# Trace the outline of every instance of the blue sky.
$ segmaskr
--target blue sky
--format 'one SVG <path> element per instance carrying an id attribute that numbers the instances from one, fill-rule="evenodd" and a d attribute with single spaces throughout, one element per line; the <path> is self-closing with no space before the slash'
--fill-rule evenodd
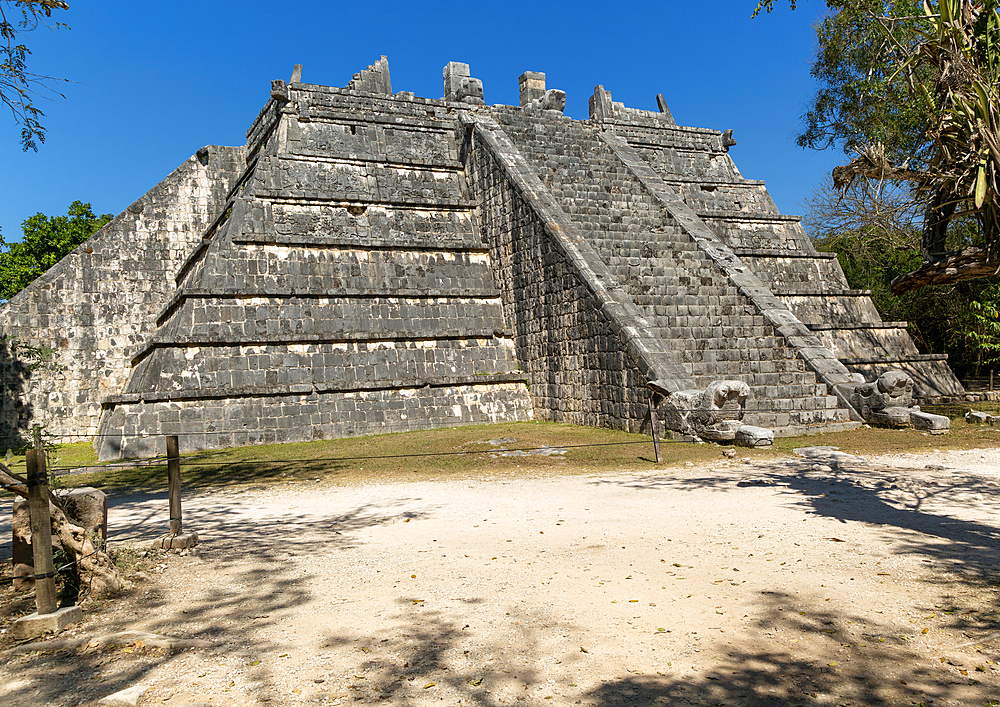
<path id="1" fill-rule="evenodd" d="M 792 13 L 783 0 L 772 14 L 751 19 L 754 0 L 707 2 L 532 2 L 446 3 L 378 1 L 277 3 L 246 0 L 240 3 L 178 0 L 167 3 L 69 0 L 71 9 L 56 14 L 71 30 L 37 30 L 27 35 L 32 71 L 71 79 L 59 88 L 67 97 L 41 101 L 49 136 L 37 153 L 20 151 L 18 128 L 8 114 L 0 114 L 0 228 L 7 241 L 20 239 L 22 221 L 36 213 L 63 214 L 72 200 L 90 202 L 97 213 L 118 213 L 205 144 L 242 145 L 245 131 L 268 97 L 271 78 L 288 79 L 294 64 L 303 63 L 305 82 L 344 87 L 354 73 L 386 54 L 389 58 L 393 88 L 432 98 L 442 97 L 442 68 L 449 60 L 469 63 L 472 75 L 483 80 L 486 102 L 517 104 L 517 77 L 525 70 L 546 72 L 548 87 L 567 91 L 567 115 L 586 119 L 588 98 L 599 83 L 630 107 L 655 110 L 655 94 L 663 93 L 677 122 L 683 125 L 733 130 L 739 144 L 730 151 L 745 178 L 764 179 L 782 213 L 802 213 L 802 201 L 844 156 L 836 151 L 806 151 L 793 144 L 803 111 L 816 88 L 808 74 L 815 48 L 814 26 L 825 10 L 825 3 L 809 0 Z"/>

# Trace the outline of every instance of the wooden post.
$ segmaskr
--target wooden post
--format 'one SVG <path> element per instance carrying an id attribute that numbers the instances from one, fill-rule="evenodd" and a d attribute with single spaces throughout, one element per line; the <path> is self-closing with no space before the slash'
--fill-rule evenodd
<path id="1" fill-rule="evenodd" d="M 990 381 L 989 388 L 990 392 L 994 392 L 994 371 L 991 367 L 990 374 Z"/>
<path id="2" fill-rule="evenodd" d="M 657 416 L 656 413 L 656 405 L 654 401 L 658 397 L 655 393 L 651 393 L 648 402 L 649 406 L 650 420 L 654 445 L 656 463 L 660 465 L 663 461 L 661 450 Z"/>
<path id="3" fill-rule="evenodd" d="M 57 600 L 55 586 L 55 572 L 51 536 L 51 522 L 45 460 L 44 453 L 35 448 L 27 450 L 26 459 L 32 548 L 35 578 L 35 597 L 37 612 L 40 615 L 55 613 L 57 606 Z"/>
<path id="4" fill-rule="evenodd" d="M 175 434 L 166 437 L 168 464 L 169 507 L 170 517 L 170 534 L 176 536 L 181 532 L 182 524 L 180 471 L 179 438 Z"/>

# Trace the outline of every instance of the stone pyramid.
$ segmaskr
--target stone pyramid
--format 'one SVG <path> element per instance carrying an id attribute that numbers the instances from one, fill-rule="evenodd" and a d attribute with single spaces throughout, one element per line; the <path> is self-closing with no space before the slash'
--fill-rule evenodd
<path id="1" fill-rule="evenodd" d="M 813 248 L 795 217 L 780 215 L 762 182 L 742 178 L 731 158 L 732 133 L 677 125 L 661 95 L 656 112 L 626 108 L 599 85 L 591 98 L 589 120 L 564 117 L 565 93 L 547 87 L 540 71 L 520 76 L 520 106 L 486 105 L 483 86 L 461 62 L 446 65 L 442 100 L 393 91 L 384 56 L 341 89 L 304 83 L 298 66 L 290 82 L 272 81 L 270 97 L 237 149 L 208 146 L 0 311 L 0 329 L 41 343 L 70 332 L 56 347 L 59 366 L 26 379 L 3 412 L 8 432 L 35 419 L 64 434 L 94 435 L 101 459 L 162 453 L 162 435 L 180 434 L 182 451 L 487 422 L 544 419 L 633 430 L 647 429 L 651 401 L 678 431 L 669 399 L 731 380 L 746 388 L 739 412 L 745 422 L 788 434 L 857 426 L 860 416 L 850 403 L 854 385 L 900 369 L 915 379 L 917 400 L 953 399 L 965 393 L 941 356 L 919 355 L 901 322 L 881 322 L 867 293 L 850 290 L 835 258 Z M 0 375 L 17 379 L 13 362 Z"/>

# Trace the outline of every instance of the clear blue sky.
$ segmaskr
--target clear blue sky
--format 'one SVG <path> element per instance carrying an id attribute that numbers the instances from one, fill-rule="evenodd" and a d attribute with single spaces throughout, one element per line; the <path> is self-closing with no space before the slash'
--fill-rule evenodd
<path id="1" fill-rule="evenodd" d="M 783 0 L 773 13 L 750 20 L 755 0 L 707 2 L 615 2 L 583 0 L 574 3 L 377 1 L 225 2 L 177 0 L 165 3 L 69 0 L 70 10 L 55 13 L 71 30 L 35 30 L 24 38 L 32 51 L 31 70 L 72 80 L 60 87 L 66 97 L 41 102 L 49 137 L 38 153 L 20 151 L 18 128 L 9 114 L 0 114 L 0 229 L 8 241 L 20 239 L 22 221 L 36 213 L 63 214 L 72 200 L 90 202 L 97 213 L 118 213 L 205 144 L 242 145 L 245 131 L 267 99 L 271 79 L 288 79 L 294 64 L 302 63 L 305 82 L 344 87 L 353 75 L 385 53 L 389 58 L 393 88 L 432 98 L 442 97 L 442 68 L 449 60 L 469 63 L 472 75 L 483 80 L 486 102 L 518 104 L 518 76 L 525 70 L 546 72 L 548 87 L 567 91 L 567 115 L 585 119 L 595 84 L 602 84 L 629 107 L 655 110 L 655 94 L 663 93 L 677 122 L 683 125 L 733 130 L 739 144 L 730 151 L 745 178 L 765 180 L 782 213 L 801 213 L 801 202 L 844 156 L 836 152 L 805 151 L 793 144 L 803 111 L 816 88 L 808 74 L 815 48 L 814 25 L 825 10 L 825 2 L 809 0 L 792 13 Z"/>

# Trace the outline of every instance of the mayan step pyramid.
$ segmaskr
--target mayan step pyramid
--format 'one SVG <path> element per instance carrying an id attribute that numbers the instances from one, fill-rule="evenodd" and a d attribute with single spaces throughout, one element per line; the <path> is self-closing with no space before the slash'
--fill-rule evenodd
<path id="1" fill-rule="evenodd" d="M 746 422 L 785 434 L 858 425 L 847 390 L 890 369 L 904 370 L 916 380 L 918 399 L 947 399 L 965 393 L 942 357 L 918 354 L 902 323 L 881 321 L 867 293 L 850 290 L 835 258 L 816 252 L 795 217 L 779 215 L 762 182 L 743 179 L 730 157 L 731 134 L 676 125 L 661 96 L 657 113 L 624 107 L 599 85 L 590 101 L 588 121 L 563 116 L 565 93 L 545 88 L 544 73 L 522 74 L 520 106 L 486 105 L 482 86 L 462 63 L 445 66 L 443 100 L 392 92 L 385 56 L 340 89 L 303 83 L 298 66 L 290 82 L 276 81 L 242 148 L 205 147 L 178 171 L 0 310 L 2 332 L 41 342 L 54 341 L 61 368 L 20 381 L 4 411 L 5 433 L 38 419 L 61 434 L 92 435 L 102 460 L 162 453 L 162 434 L 180 434 L 182 451 L 491 422 L 544 419 L 639 430 L 647 419 L 651 393 L 702 389 L 722 379 L 747 383 Z M 2 375 L 16 379 L 18 363 L 9 357 Z"/>

